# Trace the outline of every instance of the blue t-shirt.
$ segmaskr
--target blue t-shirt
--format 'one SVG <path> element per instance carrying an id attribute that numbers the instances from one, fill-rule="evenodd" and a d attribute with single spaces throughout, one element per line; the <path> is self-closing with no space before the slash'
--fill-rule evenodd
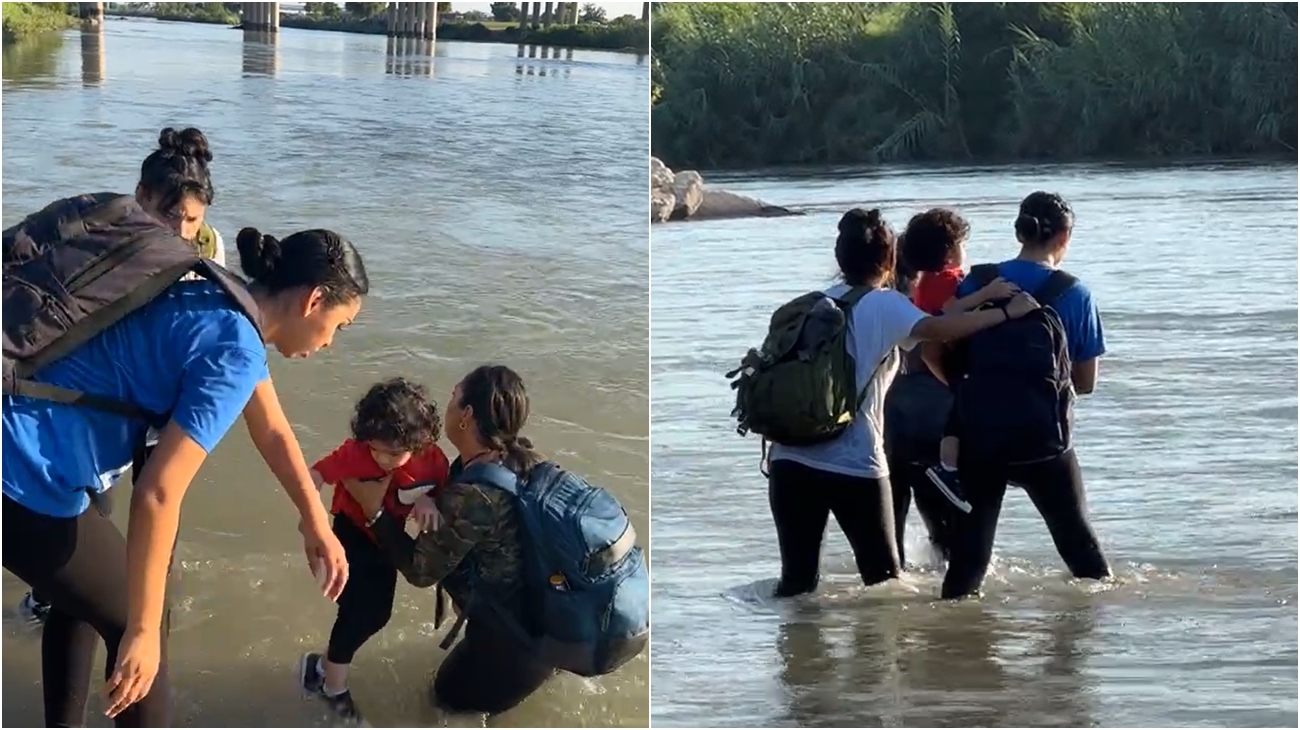
<path id="1" fill-rule="evenodd" d="M 40 370 L 35 380 L 126 401 L 156 413 L 166 413 L 207 452 L 212 450 L 243 411 L 257 384 L 268 377 L 266 349 L 255 327 L 215 283 L 182 281 L 136 312 L 65 357 Z M 3 458 L 0 462 L 4 495 L 36 512 L 55 517 L 79 516 L 89 505 L 87 490 L 105 491 L 130 467 L 134 449 L 143 437 L 147 425 L 137 420 L 81 407 L 7 395 L 3 399 Z"/>
<path id="2" fill-rule="evenodd" d="M 1081 281 L 1077 281 L 1059 296 L 1052 306 L 1062 321 L 1067 338 L 1069 352 L 1072 362 L 1081 363 L 1100 357 L 1106 350 L 1102 321 L 1091 291 Z M 997 265 L 1000 276 L 1031 294 L 1046 281 L 1054 269 L 1040 263 L 1018 259 L 1012 259 Z M 966 277 L 958 287 L 957 298 L 968 296 L 978 290 L 978 284 L 972 277 Z"/>

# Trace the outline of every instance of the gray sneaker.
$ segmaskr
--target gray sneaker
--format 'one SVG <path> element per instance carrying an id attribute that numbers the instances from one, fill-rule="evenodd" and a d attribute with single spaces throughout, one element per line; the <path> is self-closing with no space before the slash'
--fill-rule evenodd
<path id="1" fill-rule="evenodd" d="M 30 624 L 43 624 L 50 611 L 51 605 L 43 601 L 33 592 L 28 592 L 20 601 L 18 605 L 18 613 L 23 620 Z"/>
<path id="2" fill-rule="evenodd" d="M 321 699 L 333 714 L 348 724 L 361 725 L 362 717 L 348 690 L 336 695 L 327 694 L 324 687 L 324 675 L 321 669 L 322 654 L 316 653 L 307 653 L 300 659 L 295 672 L 304 695 Z"/>
<path id="3" fill-rule="evenodd" d="M 965 498 L 960 486 L 957 472 L 940 466 L 928 468 L 925 473 L 929 479 L 951 503 L 964 513 L 970 514 L 972 507 Z"/>

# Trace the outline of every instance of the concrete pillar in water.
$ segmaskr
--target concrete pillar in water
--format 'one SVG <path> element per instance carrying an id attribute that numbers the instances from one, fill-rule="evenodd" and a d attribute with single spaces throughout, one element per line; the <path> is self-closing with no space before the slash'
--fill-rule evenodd
<path id="1" fill-rule="evenodd" d="M 398 3 L 393 2 L 387 4 L 387 32 L 389 37 L 396 36 L 398 29 Z"/>
<path id="2" fill-rule="evenodd" d="M 569 3 L 570 24 L 574 25 L 578 24 L 580 16 L 580 6 L 578 2 Z"/>
<path id="3" fill-rule="evenodd" d="M 542 19 L 543 27 L 548 28 L 552 25 L 554 12 L 555 2 L 544 2 L 544 10 Z"/>
<path id="4" fill-rule="evenodd" d="M 539 17 L 541 9 L 541 2 L 532 2 L 532 6 L 531 27 L 535 29 L 539 26 Z"/>
<path id="5" fill-rule="evenodd" d="M 413 10 L 412 37 L 417 39 L 423 37 L 426 21 L 425 15 L 427 7 L 427 3 L 421 2 L 415 2 Z"/>
<path id="6" fill-rule="evenodd" d="M 95 86 L 101 84 L 104 80 L 106 67 L 103 39 L 103 30 L 102 25 L 86 23 L 81 30 L 81 50 L 83 85 L 88 86 Z"/>
<path id="7" fill-rule="evenodd" d="M 411 38 L 415 36 L 416 24 L 416 3 L 406 2 L 408 3 L 402 3 L 403 11 L 402 37 L 407 38 Z"/>
<path id="8" fill-rule="evenodd" d="M 272 32 L 278 32 L 280 25 L 280 3 L 275 2 L 266 3 L 269 16 L 268 19 L 268 29 Z"/>
<path id="9" fill-rule="evenodd" d="M 95 26 L 102 24 L 104 16 L 104 3 L 100 2 L 90 2 L 88 3 L 78 3 L 78 14 L 84 25 Z"/>
<path id="10" fill-rule="evenodd" d="M 519 25 L 519 29 L 522 30 L 526 28 L 530 2 L 520 2 L 519 7 L 520 18 Z"/>
<path id="11" fill-rule="evenodd" d="M 437 30 L 440 21 L 438 9 L 438 5 L 435 1 L 427 4 L 429 11 L 429 21 L 426 32 L 425 39 L 431 41 L 435 41 L 437 37 Z M 429 55 L 432 55 L 432 48 L 430 47 Z"/>
<path id="12" fill-rule="evenodd" d="M 650 19 L 650 2 L 643 2 L 642 18 L 642 22 L 648 23 Z"/>

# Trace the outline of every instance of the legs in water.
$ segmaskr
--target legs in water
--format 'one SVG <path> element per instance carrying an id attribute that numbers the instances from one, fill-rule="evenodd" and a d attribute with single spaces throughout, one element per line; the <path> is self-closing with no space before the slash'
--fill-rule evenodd
<path id="1" fill-rule="evenodd" d="M 454 646 L 439 668 L 432 687 L 433 703 L 449 712 L 476 712 L 496 714 L 513 708 L 540 688 L 554 673 L 554 668 L 537 662 L 515 639 L 504 632 L 471 620 L 466 624 L 464 639 Z"/>
<path id="2" fill-rule="evenodd" d="M 125 538 L 98 509 L 89 509 L 76 518 L 53 518 L 33 512 L 6 497 L 3 501 L 4 567 L 51 602 L 51 611 L 42 638 L 42 679 L 47 727 L 85 726 L 91 662 L 98 637 L 103 639 L 107 648 L 105 678 L 112 672 L 127 622 L 126 567 Z M 172 727 L 167 661 L 167 617 L 164 613 L 162 653 L 158 674 L 148 695 L 114 719 L 118 727 Z"/>
<path id="3" fill-rule="evenodd" d="M 301 658 L 298 670 L 304 692 L 322 697 L 333 713 L 348 721 L 360 721 L 360 714 L 348 688 L 348 673 L 356 652 L 390 621 L 398 572 L 376 543 L 360 528 L 345 517 L 335 515 L 334 531 L 345 548 L 350 570 L 349 580 L 338 600 L 338 612 L 326 653 L 310 653 Z"/>
<path id="4" fill-rule="evenodd" d="M 812 592 L 818 584 L 820 549 L 829 513 L 833 513 L 853 548 L 858 569 L 865 584 L 872 585 L 898 576 L 901 572 L 895 536 L 893 500 L 889 480 L 852 477 L 819 470 L 788 460 L 772 462 L 769 481 L 769 500 L 776 526 L 782 562 L 782 576 L 775 593 L 778 598 Z"/>
<path id="5" fill-rule="evenodd" d="M 956 510 L 931 484 L 922 465 L 897 461 L 890 461 L 890 482 L 892 487 L 894 515 L 897 548 L 901 565 L 906 566 L 905 543 L 906 522 L 910 505 L 913 499 L 927 531 L 927 537 L 932 549 L 945 560 L 949 559 L 951 546 L 955 536 L 959 515 Z"/>
<path id="6" fill-rule="evenodd" d="M 961 459 L 961 477 L 972 507 L 964 529 L 958 531 L 958 538 L 943 586 L 942 598 L 955 598 L 978 593 L 991 559 L 998 518 L 1008 479 L 1023 487 L 1044 519 L 1058 551 L 1073 574 L 1080 578 L 1102 579 L 1110 575 L 1110 570 L 1086 515 L 1083 480 L 1074 451 L 1070 451 L 1049 461 L 1026 465 L 988 464 L 966 456 Z"/>

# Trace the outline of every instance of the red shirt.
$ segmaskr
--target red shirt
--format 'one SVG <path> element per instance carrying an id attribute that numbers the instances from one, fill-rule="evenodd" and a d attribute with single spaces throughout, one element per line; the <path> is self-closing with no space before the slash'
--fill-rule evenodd
<path id="1" fill-rule="evenodd" d="M 940 315 L 945 304 L 955 296 L 957 290 L 965 275 L 961 268 L 948 268 L 938 272 L 926 272 L 921 274 L 920 279 L 913 291 L 913 305 L 930 315 Z"/>
<path id="2" fill-rule="evenodd" d="M 375 461 L 367 443 L 350 439 L 311 467 L 319 473 L 324 481 L 334 486 L 331 508 L 333 514 L 346 517 L 373 537 L 373 533 L 365 526 L 367 519 L 361 507 L 340 483 L 345 479 L 373 480 L 384 476 L 385 472 Z M 413 508 L 400 504 L 396 497 L 397 490 L 417 483 L 433 481 L 439 485 L 432 493 L 436 494 L 449 479 L 449 463 L 445 454 L 436 444 L 413 456 L 403 465 L 394 471 L 384 501 L 384 511 L 404 521 Z"/>

